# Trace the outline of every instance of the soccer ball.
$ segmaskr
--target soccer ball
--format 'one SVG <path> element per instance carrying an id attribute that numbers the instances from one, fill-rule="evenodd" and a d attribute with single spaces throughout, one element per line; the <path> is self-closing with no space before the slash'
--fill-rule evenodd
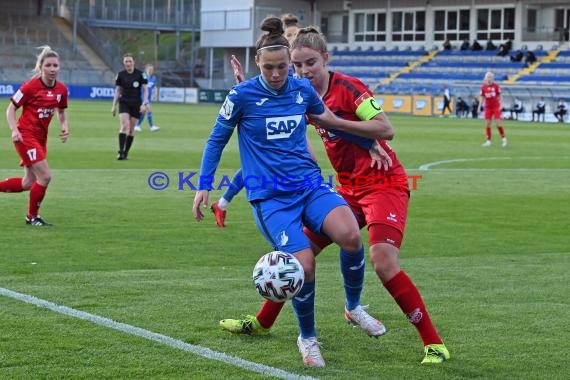
<path id="1" fill-rule="evenodd" d="M 298 294 L 304 283 L 304 271 L 302 265 L 293 255 L 279 251 L 273 251 L 262 256 L 258 261 L 253 270 L 253 280 L 256 288 L 260 295 L 269 300 L 276 302 L 284 302 L 292 298 Z"/>

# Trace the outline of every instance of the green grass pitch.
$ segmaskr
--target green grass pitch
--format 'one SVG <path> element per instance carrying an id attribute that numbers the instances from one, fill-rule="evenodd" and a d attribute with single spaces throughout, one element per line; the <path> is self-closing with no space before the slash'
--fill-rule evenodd
<path id="1" fill-rule="evenodd" d="M 570 128 L 566 125 L 505 121 L 510 146 L 502 150 L 495 127 L 492 148 L 481 148 L 485 131 L 481 120 L 390 116 L 397 133 L 392 144 L 410 174 L 422 175 L 412 196 L 401 262 L 420 290 L 433 319 L 453 358 L 440 366 L 421 367 L 422 346 L 419 338 L 368 265 L 363 300 L 373 315 L 383 320 L 389 332 L 376 341 L 343 322 L 343 291 L 336 246 L 326 249 L 317 260 L 316 320 L 327 368 L 304 369 L 296 345 L 297 327 L 290 304 L 285 307 L 269 337 L 233 336 L 218 329 L 218 320 L 256 312 L 262 300 L 253 287 L 250 273 L 258 257 L 271 249 L 255 227 L 250 209 L 242 193 L 232 202 L 225 229 L 218 228 L 210 211 L 200 224 L 190 215 L 194 191 L 177 189 L 178 173 L 198 172 L 202 151 L 219 106 L 153 104 L 155 123 L 163 129 L 151 134 L 147 122 L 136 136 L 128 162 L 116 161 L 118 120 L 110 115 L 111 102 L 70 102 L 70 139 L 65 145 L 57 140 L 58 120 L 52 120 L 48 158 L 54 175 L 40 213 L 56 227 L 34 229 L 24 224 L 29 193 L 0 195 L 0 287 L 165 335 L 184 342 L 299 375 L 327 379 L 472 379 L 567 379 L 570 354 L 568 270 L 570 266 L 569 230 L 570 201 Z M 203 379 L 264 379 L 264 375 L 38 307 L 0 295 L 0 378 Z M 0 178 L 22 175 L 5 120 L 0 122 Z M 240 166 L 235 135 L 224 151 L 218 174 L 230 175 Z M 171 179 L 169 188 L 156 192 L 148 186 L 148 176 L 159 170 Z M 325 176 L 332 173 L 321 144 L 314 131 L 308 131 Z M 217 199 L 221 191 L 213 191 L 210 200 Z M 427 171 L 418 168 L 434 162 Z"/>

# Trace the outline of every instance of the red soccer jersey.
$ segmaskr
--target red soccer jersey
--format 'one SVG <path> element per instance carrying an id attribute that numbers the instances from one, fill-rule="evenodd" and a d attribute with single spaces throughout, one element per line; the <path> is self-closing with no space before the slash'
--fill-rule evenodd
<path id="1" fill-rule="evenodd" d="M 497 83 L 492 83 L 491 85 L 483 84 L 481 88 L 481 95 L 485 100 L 485 108 L 492 109 L 500 108 L 500 99 L 501 89 Z"/>
<path id="2" fill-rule="evenodd" d="M 344 139 L 312 123 L 321 137 L 331 164 L 338 175 L 342 186 L 350 182 L 353 186 L 354 191 L 367 190 L 373 185 L 386 180 L 392 182 L 396 180 L 405 191 L 409 190 L 405 170 L 391 147 L 384 141 L 379 141 L 380 145 L 390 156 L 393 162 L 391 167 L 386 171 L 370 167 L 371 157 L 368 151 L 354 143 Z M 360 106 L 367 108 L 368 119 L 383 111 L 373 100 L 373 95 L 367 87 L 358 79 L 335 72 L 331 72 L 328 91 L 322 99 L 334 114 L 343 119 L 356 121 L 361 120 L 357 115 L 357 110 Z M 389 182 L 388 187 L 394 184 Z"/>
<path id="3" fill-rule="evenodd" d="M 32 134 L 39 139 L 45 139 L 47 135 L 49 124 L 56 109 L 60 109 L 67 108 L 68 90 L 64 84 L 56 81 L 54 87 L 49 87 L 43 83 L 41 79 L 37 77 L 23 84 L 14 94 L 11 99 L 12 103 L 18 108 L 23 106 L 23 110 L 17 124 L 18 130 L 22 133 L 28 133 Z"/>

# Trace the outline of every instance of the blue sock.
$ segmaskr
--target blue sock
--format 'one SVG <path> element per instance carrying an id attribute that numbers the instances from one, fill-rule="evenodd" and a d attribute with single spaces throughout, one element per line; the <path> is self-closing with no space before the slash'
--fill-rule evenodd
<path id="1" fill-rule="evenodd" d="M 139 127 L 140 127 L 142 123 L 144 120 L 144 115 L 142 115 L 138 120 L 136 126 Z"/>
<path id="2" fill-rule="evenodd" d="M 241 191 L 244 186 L 242 172 L 241 167 L 234 175 L 231 182 L 231 186 L 228 186 L 226 190 L 223 195 L 224 200 L 225 199 L 229 202 L 231 202 L 234 197 Z"/>
<path id="3" fill-rule="evenodd" d="M 344 281 L 345 294 L 346 300 L 346 307 L 348 310 L 352 310 L 360 304 L 360 298 L 363 287 L 365 269 L 364 248 L 362 245 L 360 249 L 357 253 L 349 253 L 342 249 L 340 251 L 340 266 Z"/>
<path id="4" fill-rule="evenodd" d="M 313 282 L 305 282 L 299 293 L 292 300 L 292 304 L 295 314 L 296 315 L 301 336 L 304 339 L 316 336 L 314 313 L 315 283 L 314 280 Z"/>
<path id="5" fill-rule="evenodd" d="M 152 112 L 148 112 L 147 115 L 147 119 L 150 125 L 151 128 L 154 125 L 153 122 L 152 116 Z"/>

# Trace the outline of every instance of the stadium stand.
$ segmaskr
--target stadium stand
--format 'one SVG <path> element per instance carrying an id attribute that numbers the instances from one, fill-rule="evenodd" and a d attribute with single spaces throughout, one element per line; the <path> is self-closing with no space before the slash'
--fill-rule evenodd
<path id="1" fill-rule="evenodd" d="M 333 70 L 339 71 L 357 77 L 370 87 L 374 88 L 381 80 L 403 71 L 428 53 L 423 50 L 414 51 L 410 50 L 370 50 L 372 49 L 363 50 L 358 48 L 354 50 L 333 51 L 329 66 Z"/>
<path id="2" fill-rule="evenodd" d="M 3 20 L 0 24 L 0 41 L 2 48 L 2 53 L 0 57 L 0 82 L 19 83 L 29 79 L 36 60 L 37 51 L 35 47 L 49 44 L 60 56 L 62 65 L 59 77 L 64 83 L 80 85 L 93 84 L 99 85 L 113 82 L 114 72 L 95 50 L 95 44 L 91 41 L 85 41 L 82 37 L 80 32 L 81 24 L 77 24 L 77 35 L 73 34 L 72 25 L 63 17 L 64 11 L 63 2 L 52 0 L 37 1 L 33 0 L 12 1 L 8 0 L 0 0 L 0 11 Z"/>
<path id="3" fill-rule="evenodd" d="M 570 85 L 570 51 L 560 51 L 557 55 L 553 57 L 556 61 L 550 62 L 539 63 L 534 71 L 526 75 L 521 76 L 518 80 L 522 82 L 540 84 L 564 83 Z"/>
<path id="4" fill-rule="evenodd" d="M 65 83 L 86 84 L 94 84 L 105 83 L 109 78 L 105 76 L 106 66 L 93 67 L 93 63 L 84 55 L 89 54 L 78 49 L 74 51 L 70 43 L 70 36 L 66 37 L 65 30 L 71 27 L 60 18 L 20 14 L 16 14 L 7 18 L 7 23 L 0 23 L 0 39 L 4 50 L 11 53 L 0 55 L 0 81 L 9 82 L 21 82 L 29 79 L 32 70 L 35 64 L 37 51 L 33 48 L 43 45 L 50 45 L 61 57 L 62 67 L 59 78 Z"/>
<path id="5" fill-rule="evenodd" d="M 547 114 L 555 109 L 557 99 L 562 96 L 563 88 L 559 92 L 552 88 L 541 89 L 537 84 L 555 81 L 563 84 L 570 80 L 570 50 L 565 52 L 537 50 L 533 51 L 538 61 L 529 63 L 512 61 L 509 55 L 502 57 L 498 55 L 498 50 L 488 51 L 469 51 L 451 50 L 435 51 L 387 50 L 383 48 L 377 49 L 343 49 L 333 49 L 330 64 L 331 69 L 348 73 L 358 77 L 378 94 L 423 95 L 441 96 L 443 83 L 450 85 L 454 97 L 463 97 L 470 107 L 478 96 L 484 75 L 488 71 L 495 72 L 495 79 L 503 86 L 503 107 L 507 110 L 511 108 L 515 98 L 519 98 L 527 111 L 520 114 L 520 120 L 531 120 L 532 116 L 531 111 L 538 100 L 543 96 L 547 103 Z M 510 114 L 506 111 L 504 116 L 508 118 Z M 527 84 L 533 86 L 531 91 Z"/>

